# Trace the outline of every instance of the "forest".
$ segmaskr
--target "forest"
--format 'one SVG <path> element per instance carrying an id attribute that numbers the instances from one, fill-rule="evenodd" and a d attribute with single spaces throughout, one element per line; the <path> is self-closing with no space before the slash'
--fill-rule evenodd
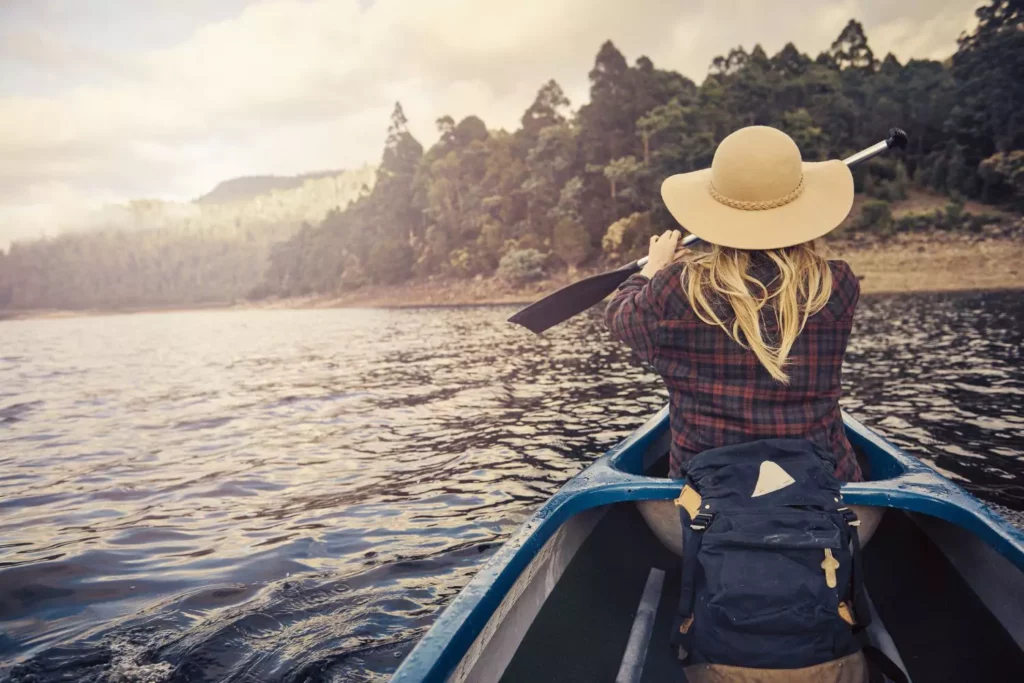
<path id="1" fill-rule="evenodd" d="M 642 251 L 649 235 L 674 224 L 659 200 L 658 189 L 665 176 L 709 166 L 718 141 L 735 129 L 756 124 L 775 126 L 793 136 L 807 161 L 840 158 L 881 140 L 892 125 L 908 130 L 911 144 L 903 154 L 878 157 L 855 172 L 857 190 L 871 197 L 869 217 L 852 230 L 893 229 L 886 205 L 917 185 L 947 195 L 953 208 L 968 198 L 1017 210 L 1024 209 L 1024 37 L 1024 0 L 994 0 L 977 10 L 978 27 L 960 37 L 955 54 L 944 62 L 876 56 L 861 24 L 851 19 L 827 51 L 812 58 L 790 43 L 770 57 L 760 46 L 734 48 L 714 59 L 700 85 L 641 56 L 631 65 L 610 40 L 600 47 L 590 73 L 590 100 L 575 110 L 555 80 L 542 84 L 515 131 L 492 130 L 477 116 L 437 118 L 438 140 L 427 149 L 410 134 L 401 104 L 396 103 L 372 190 L 263 250 L 250 243 L 163 234 L 155 243 L 144 234 L 94 233 L 15 245 L 0 257 L 0 308 L 98 308 L 309 295 L 334 295 L 367 285 L 435 277 L 456 279 L 495 274 L 517 282 L 559 269 L 614 262 Z"/>

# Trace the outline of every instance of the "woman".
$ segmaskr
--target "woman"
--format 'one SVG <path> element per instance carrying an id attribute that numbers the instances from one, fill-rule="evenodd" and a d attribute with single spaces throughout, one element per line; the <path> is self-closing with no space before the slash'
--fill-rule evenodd
<path id="1" fill-rule="evenodd" d="M 662 185 L 662 198 L 675 219 L 710 246 L 710 252 L 677 251 L 681 232 L 672 230 L 651 238 L 648 265 L 622 285 L 606 309 L 609 330 L 659 373 L 669 389 L 671 430 L 670 477 L 681 478 L 690 459 L 708 449 L 767 438 L 806 438 L 837 456 L 836 477 L 842 481 L 862 481 L 863 474 L 845 434 L 839 406 L 842 364 L 859 296 L 859 281 L 844 261 L 827 261 L 814 241 L 840 224 L 851 208 L 854 192 L 852 174 L 842 161 L 803 162 L 795 142 L 779 130 L 757 126 L 738 130 L 720 143 L 710 169 L 673 176 Z M 679 552 L 681 541 L 678 517 L 670 505 L 654 502 L 640 508 L 662 541 Z M 861 509 L 860 537 L 865 543 L 879 521 L 879 515 Z"/>

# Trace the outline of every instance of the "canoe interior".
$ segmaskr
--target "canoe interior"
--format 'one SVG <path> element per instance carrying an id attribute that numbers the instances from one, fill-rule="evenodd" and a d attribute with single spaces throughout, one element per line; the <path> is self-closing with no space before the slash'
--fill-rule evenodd
<path id="1" fill-rule="evenodd" d="M 535 618 L 500 680 L 505 683 L 614 681 L 644 586 L 652 566 L 666 570 L 665 583 L 643 669 L 642 682 L 686 681 L 667 642 L 679 589 L 679 558 L 665 550 L 651 533 L 631 502 L 612 505 L 576 554 Z M 907 514 L 895 510 L 887 514 L 865 553 L 866 585 L 881 619 L 894 641 L 913 681 L 986 681 L 994 683 L 1024 680 L 1024 654 L 1014 638 L 981 601 L 941 551 Z"/>

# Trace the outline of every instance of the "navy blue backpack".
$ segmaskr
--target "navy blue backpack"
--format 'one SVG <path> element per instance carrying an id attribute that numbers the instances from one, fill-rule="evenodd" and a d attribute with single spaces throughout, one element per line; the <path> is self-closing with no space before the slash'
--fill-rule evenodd
<path id="1" fill-rule="evenodd" d="M 687 482 L 678 500 L 684 535 L 681 599 L 671 639 L 685 665 L 713 664 L 762 669 L 798 669 L 833 661 L 862 651 L 854 631 L 865 626 L 870 613 L 863 591 L 856 515 L 844 505 L 835 472 L 835 457 L 806 439 L 771 439 L 709 450 L 696 456 L 688 465 Z"/>

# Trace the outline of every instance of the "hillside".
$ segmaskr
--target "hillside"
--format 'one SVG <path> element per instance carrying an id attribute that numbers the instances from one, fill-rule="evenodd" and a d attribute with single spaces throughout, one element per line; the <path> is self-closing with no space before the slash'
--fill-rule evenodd
<path id="1" fill-rule="evenodd" d="M 298 176 L 302 184 L 270 190 L 238 201 L 197 203 L 142 200 L 106 207 L 87 217 L 90 227 L 45 239 L 13 244 L 6 254 L 0 250 L 0 309 L 111 309 L 152 306 L 189 305 L 231 301 L 244 297 L 264 278 L 272 246 L 293 237 L 303 226 L 321 223 L 332 211 L 341 211 L 374 186 L 375 168 L 366 166 L 356 170 Z"/>
<path id="2" fill-rule="evenodd" d="M 348 204 L 373 189 L 377 170 L 368 164 L 358 169 L 335 172 L 331 175 L 316 173 L 277 180 L 302 180 L 301 184 L 279 187 L 245 198 L 238 191 L 236 199 L 210 200 L 220 189 L 237 182 L 250 179 L 236 179 L 220 183 L 215 190 L 191 205 L 197 212 L 197 222 L 204 227 L 219 227 L 223 230 L 230 230 L 233 225 L 250 225 L 320 223 L 331 210 L 345 210 Z M 221 197 L 229 196 L 222 192 Z"/>
<path id="3" fill-rule="evenodd" d="M 221 182 L 211 191 L 195 200 L 197 204 L 204 205 L 230 203 L 250 200 L 264 194 L 269 194 L 276 191 L 285 191 L 302 187 L 306 182 L 331 178 L 346 178 L 353 174 L 359 175 L 368 166 L 355 172 L 335 170 L 308 173 L 295 176 L 249 176 L 230 179 Z"/>

